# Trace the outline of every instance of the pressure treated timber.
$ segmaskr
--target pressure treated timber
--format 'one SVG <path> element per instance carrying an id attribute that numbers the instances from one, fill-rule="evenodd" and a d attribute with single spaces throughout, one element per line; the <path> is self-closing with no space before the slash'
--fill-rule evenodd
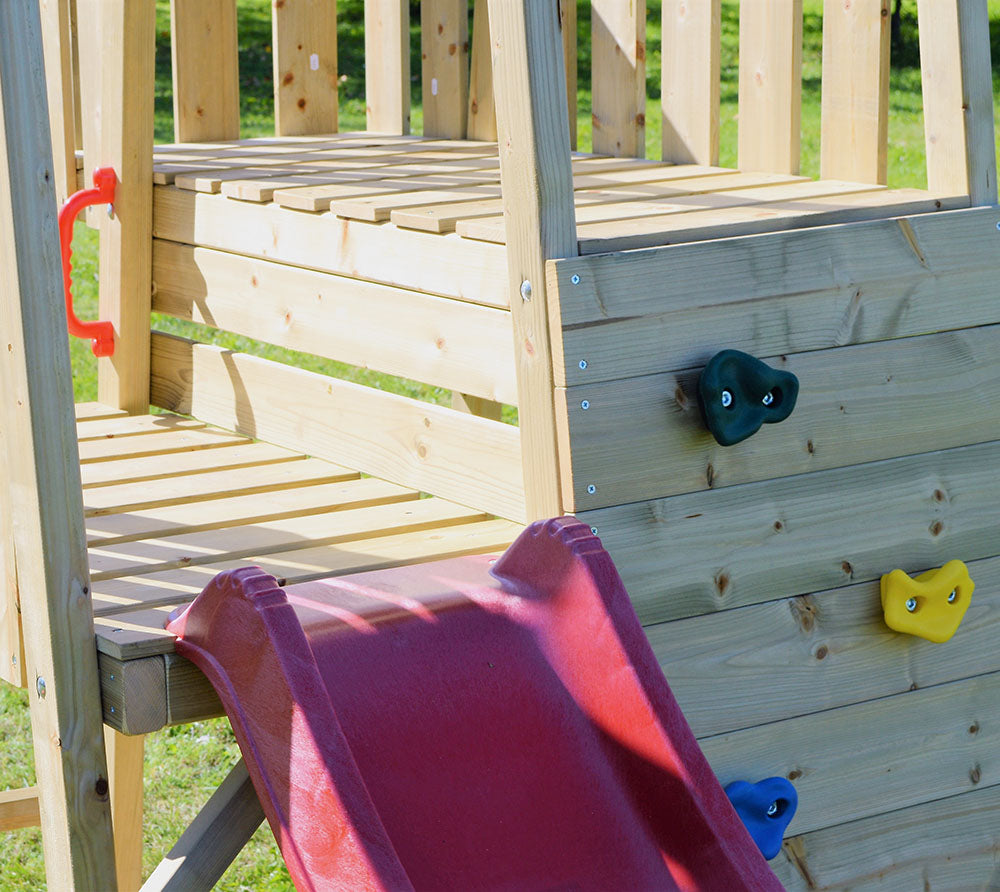
<path id="1" fill-rule="evenodd" d="M 144 738 L 140 736 L 126 736 L 105 725 L 104 734 L 109 774 L 109 792 L 111 803 L 114 834 L 115 864 L 119 891 L 139 889 L 142 883 L 143 837 L 143 786 Z"/>
<path id="2" fill-rule="evenodd" d="M 563 387 L 698 366 L 723 345 L 759 356 L 772 356 L 1000 322 L 1000 315 L 994 295 L 996 274 L 992 259 L 1000 243 L 994 209 L 975 209 L 759 236 L 737 242 L 730 240 L 550 262 L 547 277 L 559 300 L 552 302 L 553 325 L 563 325 L 563 335 L 553 343 L 556 384 Z M 690 299 L 697 292 L 697 307 Z"/>
<path id="3" fill-rule="evenodd" d="M 338 130 L 337 14 L 335 1 L 318 3 L 307 0 L 285 0 L 272 5 L 272 30 L 275 134 L 279 136 L 332 133 Z"/>
<path id="4" fill-rule="evenodd" d="M 425 135 L 462 139 L 466 133 L 468 108 L 469 78 L 468 0 L 423 0 L 420 4 L 421 27 L 423 130 Z"/>
<path id="5" fill-rule="evenodd" d="M 692 3 L 688 0 L 662 0 L 662 37 L 661 105 L 662 113 L 662 159 L 667 161 L 716 165 L 719 157 L 721 35 L 721 0 L 704 0 Z"/>
<path id="6" fill-rule="evenodd" d="M 353 279 L 202 248 L 158 240 L 153 245 L 153 310 L 237 333 L 258 340 L 450 389 L 461 389 L 477 396 L 516 405 L 517 399 L 509 312 Z"/>
<path id="7" fill-rule="evenodd" d="M 401 231 L 391 226 L 377 226 L 343 220 L 331 214 L 306 215 L 271 204 L 249 211 L 246 206 L 221 196 L 191 193 L 171 187 L 155 187 L 154 192 L 154 237 L 248 255 L 448 296 L 457 297 L 499 307 L 508 306 L 505 250 L 493 245 L 470 246 L 466 240 Z"/>
<path id="8" fill-rule="evenodd" d="M 627 4 L 617 0 L 591 0 L 592 51 L 592 97 L 593 143 L 595 151 L 620 156 L 645 157 L 645 108 L 646 0 L 631 0 Z"/>
<path id="9" fill-rule="evenodd" d="M 770 865 L 789 892 L 804 892 L 815 889 L 868 892 L 889 887 L 896 889 L 993 889 L 1000 846 L 1000 830 L 995 817 L 1000 808 L 1000 787 L 994 786 L 786 839 L 783 851 Z"/>
<path id="10" fill-rule="evenodd" d="M 840 0 L 825 0 L 823 20 L 823 52 L 820 165 L 821 177 L 881 184 L 887 183 L 890 31 L 890 0 L 857 0 L 849 4 Z"/>
<path id="11" fill-rule="evenodd" d="M 136 735 L 150 733 L 163 727 L 167 721 L 166 669 L 162 658 L 121 661 L 99 652 L 98 660 L 101 682 L 103 716 L 106 727 L 128 735 Z"/>
<path id="12" fill-rule="evenodd" d="M 409 9 L 408 0 L 369 0 L 364 4 L 366 110 L 367 126 L 369 130 L 393 134 L 408 134 L 410 130 L 410 72 Z"/>
<path id="13" fill-rule="evenodd" d="M 577 144 L 578 62 L 577 2 L 573 0 L 558 0 L 559 24 L 563 52 L 570 144 L 570 148 L 575 151 Z"/>
<path id="14" fill-rule="evenodd" d="M 71 0 L 43 0 L 39 3 L 42 25 L 42 33 L 51 142 L 53 169 L 57 202 L 61 205 L 72 192 L 76 191 L 76 158 L 75 106 L 72 57 L 73 53 L 70 14 Z"/>
<path id="15" fill-rule="evenodd" d="M 698 368 L 557 390 L 557 414 L 572 455 L 563 465 L 565 504 L 573 510 L 584 510 L 714 487 L 720 487 L 966 445 L 996 438 L 1000 428 L 1000 406 L 991 396 L 1000 389 L 1000 325 L 975 328 L 764 359 L 770 366 L 794 373 L 802 384 L 793 414 L 779 425 L 765 425 L 746 441 L 730 447 L 720 446 L 706 429 L 697 398 Z"/>
<path id="16" fill-rule="evenodd" d="M 40 819 L 37 786 L 28 788 L 0 791 L 0 832 L 15 830 L 30 827 L 40 826 Z"/>
<path id="17" fill-rule="evenodd" d="M 374 475 L 518 521 L 524 518 L 524 491 L 520 463 L 520 431 L 515 427 L 295 368 L 158 334 L 154 339 L 151 397 L 154 403 L 280 445 L 343 464 Z"/>
<path id="18" fill-rule="evenodd" d="M 1000 628 L 1000 558 L 994 557 L 967 563 L 977 588 L 955 639 L 945 647 L 890 630 L 884 623 L 878 578 L 836 589 L 647 626 L 645 632 L 689 724 L 697 736 L 715 735 L 1000 670 L 1000 656 L 995 645 Z M 912 574 L 928 568 L 914 564 L 903 568 Z"/>
<path id="19" fill-rule="evenodd" d="M 200 142 L 239 138 L 240 119 L 236 11 L 236 0 L 171 0 L 171 56 L 173 80 L 174 135 L 177 142 Z"/>
<path id="20" fill-rule="evenodd" d="M 467 129 L 470 138 L 497 141 L 495 104 L 493 100 L 493 72 L 489 32 L 488 9 L 488 0 L 474 0 L 473 25 L 471 42 Z"/>
<path id="21" fill-rule="evenodd" d="M 1000 444 L 990 443 L 932 453 L 578 513 L 579 519 L 594 527 L 617 565 L 641 620 L 645 625 L 877 579 L 891 567 L 928 568 L 938 566 L 957 554 L 967 562 L 995 555 L 1000 511 L 1000 484 L 994 471 L 1000 461 Z"/>
<path id="22" fill-rule="evenodd" d="M 1000 690 L 1000 673 L 995 672 L 964 680 L 699 740 L 702 749 L 723 786 L 737 779 L 792 775 L 800 802 L 787 834 L 796 835 L 981 788 L 1000 784 L 1000 725 L 996 722 Z"/>

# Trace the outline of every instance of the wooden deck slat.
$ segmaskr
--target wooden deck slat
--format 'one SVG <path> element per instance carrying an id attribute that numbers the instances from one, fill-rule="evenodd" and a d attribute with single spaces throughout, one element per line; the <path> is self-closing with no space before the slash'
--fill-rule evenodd
<path id="1" fill-rule="evenodd" d="M 97 402 L 75 403 L 75 412 L 77 421 L 92 420 L 114 418 L 118 418 L 128 415 L 124 410 L 109 407 Z"/>
<path id="2" fill-rule="evenodd" d="M 193 430 L 205 428 L 205 422 L 172 415 L 141 415 L 77 421 L 77 441 L 93 440 L 181 430 Z"/>
<path id="3" fill-rule="evenodd" d="M 148 432 L 121 438 L 105 438 L 82 441 L 79 446 L 81 464 L 103 462 L 125 457 L 130 459 L 203 449 L 212 449 L 247 442 L 247 437 L 216 429 L 199 429 L 187 430 L 181 429 L 158 432 Z"/>

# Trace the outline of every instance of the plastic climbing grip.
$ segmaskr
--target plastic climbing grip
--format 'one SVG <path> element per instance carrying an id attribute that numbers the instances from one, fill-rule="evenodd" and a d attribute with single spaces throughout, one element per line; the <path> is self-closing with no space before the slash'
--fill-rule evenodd
<path id="1" fill-rule="evenodd" d="M 67 317 L 69 333 L 73 336 L 92 340 L 92 352 L 99 357 L 113 356 L 115 346 L 113 324 L 105 321 L 82 321 L 75 315 L 71 291 L 71 269 L 73 225 L 76 217 L 85 207 L 98 204 L 113 204 L 117 177 L 112 168 L 98 168 L 93 175 L 93 188 L 80 190 L 69 197 L 61 209 L 58 216 Z"/>
<path id="2" fill-rule="evenodd" d="M 773 858 L 780 852 L 785 831 L 794 815 L 798 804 L 798 796 L 795 787 L 784 777 L 771 777 L 754 784 L 744 781 L 736 781 L 726 786 L 725 791 L 740 818 L 764 857 L 769 860 Z"/>
<path id="3" fill-rule="evenodd" d="M 930 570 L 912 578 L 899 568 L 881 577 L 881 599 L 886 624 L 896 631 L 921 637 L 934 642 L 942 643 L 953 637 L 969 606 L 975 586 L 964 563 L 959 560 L 952 560 L 939 568 Z"/>
<path id="4" fill-rule="evenodd" d="M 698 399 L 706 425 L 718 443 L 723 446 L 735 445 L 756 433 L 763 423 L 780 423 L 790 415 L 795 405 L 799 387 L 798 379 L 790 372 L 774 369 L 755 357 L 736 350 L 724 350 L 713 356 L 701 373 L 698 384 Z"/>

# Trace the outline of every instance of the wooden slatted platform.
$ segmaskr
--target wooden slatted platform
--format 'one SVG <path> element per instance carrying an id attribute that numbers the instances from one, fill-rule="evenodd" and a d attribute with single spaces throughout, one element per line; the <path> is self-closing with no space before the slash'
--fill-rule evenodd
<path id="1" fill-rule="evenodd" d="M 163 145 L 154 150 L 154 184 L 185 192 L 216 194 L 251 205 L 270 205 L 355 221 L 392 224 L 400 229 L 505 244 L 497 144 L 489 142 L 345 133 L 328 136 L 264 138 L 212 143 Z M 966 207 L 970 198 L 827 179 L 814 181 L 798 176 L 576 153 L 572 161 L 580 253 L 593 253 Z"/>

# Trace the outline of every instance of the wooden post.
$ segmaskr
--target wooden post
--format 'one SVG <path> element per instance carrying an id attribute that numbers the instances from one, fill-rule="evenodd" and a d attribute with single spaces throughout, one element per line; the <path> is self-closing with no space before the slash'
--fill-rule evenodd
<path id="1" fill-rule="evenodd" d="M 468 0 L 421 0 L 421 15 L 423 135 L 462 140 L 466 134 L 468 103 L 469 65 Z"/>
<path id="2" fill-rule="evenodd" d="M 471 139 L 492 141 L 496 139 L 496 117 L 493 93 L 492 71 L 487 0 L 475 0 L 473 18 L 472 48 L 471 53 L 467 136 Z"/>
<path id="3" fill-rule="evenodd" d="M 336 132 L 338 127 L 338 80 L 336 0 L 286 0 L 272 4 L 273 64 L 275 107 L 275 131 L 277 135 L 310 135 Z"/>
<path id="4" fill-rule="evenodd" d="M 803 10 L 801 0 L 740 0 L 738 166 L 745 170 L 798 174 L 800 166 L 801 91 Z"/>
<path id="5" fill-rule="evenodd" d="M 23 604 L 32 726 L 48 887 L 54 890 L 115 888 L 115 869 L 96 652 L 93 627 L 68 346 L 66 335 L 38 5 L 26 3 L 1 3 L 0 8 L 0 212 L 0 344 L 0 385 L 4 394 L 0 416 L 9 438 L 7 467 L 14 520 L 14 542 Z"/>
<path id="6" fill-rule="evenodd" d="M 3 478 L 0 482 L 0 678 L 14 686 L 23 687 L 27 685 L 21 618 L 14 549 L 13 513 L 11 505 L 8 481 Z M 0 468 L 8 468 L 5 426 L 0 425 Z"/>
<path id="7" fill-rule="evenodd" d="M 408 134 L 410 130 L 410 109 L 411 105 L 410 82 L 409 0 L 365 0 L 365 63 L 367 128 L 372 131 L 393 134 Z"/>
<path id="8" fill-rule="evenodd" d="M 70 9 L 70 0 L 41 0 L 40 4 L 50 125 L 57 204 L 62 204 L 68 195 L 76 190 L 76 165 L 75 154 L 76 140 Z"/>
<path id="9" fill-rule="evenodd" d="M 171 42 L 173 89 L 174 129 L 176 142 L 193 142 L 238 139 L 240 128 L 236 7 L 235 0 L 171 0 Z"/>
<path id="10" fill-rule="evenodd" d="M 556 516 L 562 513 L 545 269 L 546 260 L 577 255 L 577 247 L 565 95 L 565 77 L 556 6 L 531 0 L 490 0 L 490 18 L 508 264 L 518 382 L 521 441 L 528 520 Z"/>
<path id="11" fill-rule="evenodd" d="M 995 205 L 997 201 L 995 146 L 989 30 L 986 0 L 918 0 L 918 19 L 925 27 L 920 30 L 920 49 L 927 159 L 928 189 L 939 194 L 969 194 L 974 205 Z"/>
<path id="12" fill-rule="evenodd" d="M 108 765 L 118 892 L 136 892 L 142 885 L 143 824 L 143 781 L 144 735 L 126 736 L 105 725 L 104 738 Z"/>
<path id="13" fill-rule="evenodd" d="M 593 148 L 596 153 L 606 153 L 616 156 L 645 157 L 645 33 L 646 17 L 645 0 L 592 0 L 592 64 Z"/>
<path id="14" fill-rule="evenodd" d="M 885 185 L 887 177 L 890 38 L 890 0 L 855 0 L 851 4 L 840 0 L 825 0 L 823 20 L 822 122 L 821 127 L 821 178 Z"/>
<path id="15" fill-rule="evenodd" d="M 689 0 L 662 0 L 662 160 L 671 162 L 717 165 L 719 156 L 721 25 L 721 0 L 704 0 L 700 3 Z"/>
<path id="16" fill-rule="evenodd" d="M 577 17 L 576 0 L 559 0 L 559 19 L 563 45 L 564 63 L 566 82 L 567 105 L 571 150 L 577 150 L 577 84 L 578 80 Z"/>

